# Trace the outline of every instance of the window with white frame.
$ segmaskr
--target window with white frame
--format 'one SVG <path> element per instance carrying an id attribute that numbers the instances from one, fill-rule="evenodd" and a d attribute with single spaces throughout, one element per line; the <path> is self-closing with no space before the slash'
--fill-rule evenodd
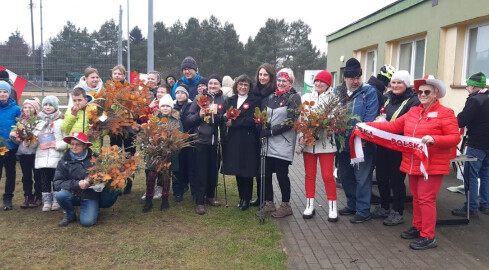
<path id="1" fill-rule="evenodd" d="M 332 82 L 331 87 L 336 87 L 337 83 L 336 78 L 336 72 L 331 72 L 332 78 Z"/>
<path id="2" fill-rule="evenodd" d="M 486 23 L 471 26 L 467 28 L 466 43 L 466 51 L 465 56 L 464 69 L 462 83 L 465 84 L 466 78 L 470 77 L 473 73 L 482 72 L 485 74 L 489 74 L 489 22 L 484 22 Z"/>
<path id="3" fill-rule="evenodd" d="M 398 70 L 407 70 L 410 74 L 412 79 L 419 78 L 423 77 L 424 73 L 425 46 L 425 38 L 420 38 L 412 41 L 404 42 L 399 44 L 398 57 Z"/>
<path id="4" fill-rule="evenodd" d="M 366 55 L 365 68 L 366 73 L 365 74 L 365 81 L 367 81 L 370 77 L 371 76 L 375 76 L 376 74 L 377 54 L 377 50 L 370 50 L 372 51 L 367 51 Z"/>

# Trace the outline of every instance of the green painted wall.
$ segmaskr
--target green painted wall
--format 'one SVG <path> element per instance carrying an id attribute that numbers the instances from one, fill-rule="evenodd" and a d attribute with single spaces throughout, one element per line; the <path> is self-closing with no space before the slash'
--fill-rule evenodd
<path id="1" fill-rule="evenodd" d="M 328 58 L 327 67 L 328 71 L 339 73 L 340 67 L 344 67 L 346 60 L 353 56 L 353 51 L 378 44 L 377 65 L 377 70 L 384 64 L 385 54 L 385 43 L 387 42 L 423 32 L 427 32 L 426 39 L 425 70 L 425 74 L 437 74 L 438 54 L 440 33 L 441 27 L 448 26 L 473 19 L 478 17 L 487 16 L 489 13 L 489 1 L 485 0 L 439 0 L 437 5 L 432 8 L 432 0 L 420 2 L 413 0 L 409 0 L 412 6 L 393 15 L 391 10 L 395 10 L 397 5 L 405 5 L 404 0 L 390 8 L 380 12 L 390 13 L 388 17 L 378 13 L 375 15 L 379 20 L 365 27 L 349 33 L 348 30 L 354 29 L 363 24 L 362 21 L 327 36 L 328 46 Z M 340 62 L 340 55 L 345 57 L 344 62 Z M 348 33 L 342 36 L 338 35 L 342 33 Z"/>

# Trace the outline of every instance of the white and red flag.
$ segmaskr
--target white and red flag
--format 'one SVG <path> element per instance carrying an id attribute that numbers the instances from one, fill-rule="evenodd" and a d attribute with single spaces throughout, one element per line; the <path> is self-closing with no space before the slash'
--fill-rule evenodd
<path id="1" fill-rule="evenodd" d="M 17 101 L 19 101 L 20 100 L 24 89 L 28 82 L 28 81 L 10 70 L 0 65 L 0 71 L 7 71 L 9 75 L 9 79 L 12 81 L 17 93 Z"/>

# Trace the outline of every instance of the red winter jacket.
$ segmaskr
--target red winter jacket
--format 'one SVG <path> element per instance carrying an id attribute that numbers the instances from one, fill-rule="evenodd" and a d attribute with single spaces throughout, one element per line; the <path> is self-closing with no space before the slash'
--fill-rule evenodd
<path id="1" fill-rule="evenodd" d="M 449 174 L 450 166 L 450 160 L 456 157 L 456 146 L 459 142 L 460 138 L 457 119 L 452 110 L 443 106 L 438 101 L 425 112 L 422 105 L 413 107 L 405 114 L 393 122 L 373 122 L 367 123 L 368 125 L 388 132 L 412 137 L 421 138 L 426 135 L 432 136 L 434 140 L 434 145 L 428 144 L 429 167 L 427 169 L 428 175 L 444 175 Z M 423 175 L 420 171 L 420 159 L 413 154 L 409 153 L 402 153 L 402 161 L 400 169 L 401 171 L 411 175 Z"/>

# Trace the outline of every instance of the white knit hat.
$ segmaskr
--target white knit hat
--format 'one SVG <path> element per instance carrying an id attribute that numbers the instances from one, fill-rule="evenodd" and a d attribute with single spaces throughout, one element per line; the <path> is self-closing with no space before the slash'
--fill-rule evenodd
<path id="1" fill-rule="evenodd" d="M 391 82 L 395 80 L 399 80 L 403 82 L 406 86 L 406 87 L 410 87 L 411 83 L 410 79 L 410 75 L 408 71 L 404 70 L 398 70 L 392 75 Z"/>
<path id="2" fill-rule="evenodd" d="M 165 94 L 160 100 L 159 103 L 159 107 L 162 107 L 164 105 L 171 106 L 169 107 L 173 108 L 174 104 L 173 100 L 169 94 Z"/>

